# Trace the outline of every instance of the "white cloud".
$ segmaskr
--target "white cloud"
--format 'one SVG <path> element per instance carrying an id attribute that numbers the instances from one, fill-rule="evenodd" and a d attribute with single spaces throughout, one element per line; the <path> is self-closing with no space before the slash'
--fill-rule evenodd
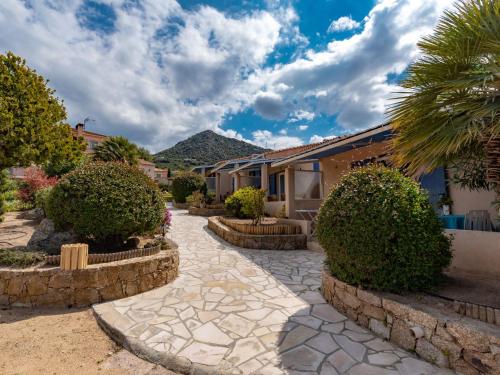
<path id="1" fill-rule="evenodd" d="M 337 32 L 356 29 L 360 27 L 360 23 L 352 19 L 351 16 L 343 16 L 338 19 L 331 22 L 330 26 L 328 28 L 327 32 L 331 33 L 332 32 Z"/>
<path id="2" fill-rule="evenodd" d="M 287 64 L 277 66 L 271 71 L 265 71 L 260 79 L 265 82 L 267 90 L 273 91 L 275 86 L 281 87 L 280 95 L 283 107 L 288 108 L 293 107 L 312 112 L 316 115 L 323 114 L 336 117 L 336 122 L 348 131 L 357 130 L 378 124 L 385 120 L 385 113 L 389 99 L 401 88 L 395 84 L 388 82 L 387 75 L 399 75 L 418 54 L 416 42 L 420 37 L 430 34 L 444 9 L 451 6 L 454 0 L 423 0 L 419 1 L 403 0 L 380 0 L 365 19 L 360 32 L 346 39 L 331 41 L 324 50 L 308 52 L 304 57 Z"/>
<path id="3" fill-rule="evenodd" d="M 307 125 L 299 125 L 298 128 L 298 130 L 303 131 L 307 130 L 309 126 Z"/>
<path id="4" fill-rule="evenodd" d="M 312 112 L 307 111 L 303 110 L 298 110 L 293 113 L 288 121 L 289 122 L 295 122 L 303 120 L 306 121 L 311 121 L 315 118 L 315 114 Z"/>
<path id="5" fill-rule="evenodd" d="M 287 135 L 287 129 L 281 129 L 279 132 L 280 135 Z"/>
<path id="6" fill-rule="evenodd" d="M 274 134 L 267 130 L 257 130 L 252 133 L 252 138 L 251 142 L 257 145 L 265 148 L 276 149 L 280 149 L 292 147 L 297 146 L 304 144 L 303 140 L 301 138 L 292 136 Z"/>
<path id="7" fill-rule="evenodd" d="M 50 85 L 64 101 L 72 124 L 89 117 L 96 120 L 93 130 L 109 134 L 121 134 L 157 151 L 201 130 L 212 129 L 239 139 L 245 139 L 238 131 L 220 129 L 222 122 L 229 116 L 252 107 L 262 116 L 269 119 L 307 122 L 322 114 L 336 116 L 336 121 L 347 130 L 360 129 L 383 121 L 388 98 L 400 88 L 387 81 L 387 74 L 400 74 L 418 54 L 415 42 L 423 35 L 429 34 L 445 7 L 449 7 L 453 0 L 379 0 L 353 36 L 343 40 L 332 40 L 324 50 L 310 50 L 302 56 L 297 53 L 290 62 L 264 67 L 269 55 L 281 44 L 296 44 L 299 52 L 309 43 L 297 27 L 298 17 L 292 6 L 283 7 L 273 0 L 267 11 L 242 12 L 237 15 L 229 15 L 207 6 L 201 6 L 187 12 L 174 0 L 143 0 L 139 6 L 123 0 L 106 1 L 116 15 L 111 33 L 99 33 L 84 27 L 76 15 L 82 5 L 82 0 L 45 1 L 1 0 L 0 5 L 0 53 L 10 50 L 26 58 L 28 64 L 50 80 Z M 300 138 L 261 130 L 254 132 L 250 141 L 274 148 L 286 147 L 303 143 Z"/>
<path id="8" fill-rule="evenodd" d="M 109 134 L 121 134 L 155 150 L 159 150 L 201 130 L 218 128 L 227 114 L 235 113 L 251 105 L 262 84 L 253 78 L 280 40 L 282 26 L 272 13 L 267 11 L 256 11 L 231 17 L 210 7 L 203 6 L 193 11 L 184 11 L 175 0 L 143 0 L 139 7 L 130 2 L 126 6 L 119 0 L 108 2 L 113 8 L 116 15 L 112 33 L 97 33 L 80 24 L 77 14 L 82 3 L 78 0 L 68 0 L 60 3 L 36 1 L 26 2 L 19 0 L 1 0 L 0 5 L 0 54 L 10 50 L 26 58 L 28 64 L 49 79 L 51 87 L 55 88 L 59 97 L 64 98 L 70 122 L 75 123 L 89 117 L 95 119 L 93 130 Z"/>
<path id="9" fill-rule="evenodd" d="M 310 137 L 309 143 L 319 143 L 324 141 L 327 140 L 335 138 L 337 136 L 325 136 L 325 137 L 318 135 L 314 135 Z"/>

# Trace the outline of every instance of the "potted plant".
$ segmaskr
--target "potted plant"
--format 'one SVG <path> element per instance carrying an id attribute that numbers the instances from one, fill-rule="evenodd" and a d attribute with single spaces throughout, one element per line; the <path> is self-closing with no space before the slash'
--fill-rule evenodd
<path id="1" fill-rule="evenodd" d="M 442 194 L 438 202 L 438 205 L 441 210 L 443 215 L 448 216 L 446 215 L 450 215 L 450 209 L 453 202 L 449 196 L 445 194 Z"/>

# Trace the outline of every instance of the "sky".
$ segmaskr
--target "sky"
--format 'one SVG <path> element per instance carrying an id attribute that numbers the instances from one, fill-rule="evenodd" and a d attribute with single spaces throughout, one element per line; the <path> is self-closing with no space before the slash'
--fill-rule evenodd
<path id="1" fill-rule="evenodd" d="M 401 89 L 398 85 L 410 63 L 419 57 L 417 42 L 423 36 L 430 34 L 445 9 L 452 7 L 453 0 L 239 0 L 177 0 L 0 0 L 0 53 L 11 51 L 25 58 L 28 65 L 44 76 L 66 107 L 71 126 L 88 118 L 87 129 L 109 135 L 122 135 L 154 152 L 160 151 L 200 131 L 210 129 L 220 134 L 275 149 L 322 141 L 327 138 L 355 132 L 385 122 L 387 107 Z"/>

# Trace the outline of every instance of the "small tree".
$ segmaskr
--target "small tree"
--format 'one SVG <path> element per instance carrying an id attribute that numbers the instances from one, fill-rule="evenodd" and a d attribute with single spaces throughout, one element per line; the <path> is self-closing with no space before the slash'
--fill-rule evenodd
<path id="1" fill-rule="evenodd" d="M 58 153 L 67 158 L 80 157 L 84 148 L 80 140 L 74 140 L 69 125 L 65 124 L 66 114 L 64 106 L 55 95 L 55 91 L 47 86 L 48 81 L 27 66 L 25 60 L 9 52 L 5 55 L 0 54 L 0 170 L 15 166 L 27 166 L 33 163 L 42 164 Z"/>
<path id="2" fill-rule="evenodd" d="M 432 34 L 422 39 L 418 44 L 421 55 L 409 68 L 402 86 L 406 89 L 397 100 L 390 111 L 391 119 L 396 131 L 395 143 L 395 160 L 411 172 L 416 172 L 424 168 L 430 170 L 443 165 L 460 167 L 455 180 L 473 189 L 493 186 L 500 197 L 500 73 L 500 21 L 500 2 L 487 0 L 456 1 L 455 9 L 446 11 Z"/>
<path id="3" fill-rule="evenodd" d="M 137 164 L 139 157 L 138 147 L 126 138 L 121 136 L 117 136 L 113 137 L 110 137 L 94 148 L 94 160 L 99 161 L 113 161 L 124 162 L 133 165 Z"/>
<path id="4" fill-rule="evenodd" d="M 203 194 L 205 194 L 207 190 L 206 184 L 204 178 L 200 175 L 196 173 L 190 172 L 180 172 L 172 179 L 172 194 L 176 203 L 186 203 L 186 198 L 194 192 L 199 191 Z"/>
<path id="5" fill-rule="evenodd" d="M 251 187 L 245 187 L 238 190 L 232 195 L 225 200 L 226 209 L 234 216 L 240 218 L 248 218 L 252 219 L 252 224 L 257 225 L 259 224 L 264 214 L 264 205 L 265 191 Z"/>

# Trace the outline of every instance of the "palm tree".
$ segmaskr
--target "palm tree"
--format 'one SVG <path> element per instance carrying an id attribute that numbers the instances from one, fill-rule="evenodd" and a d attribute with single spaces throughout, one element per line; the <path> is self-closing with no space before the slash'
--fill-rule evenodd
<path id="1" fill-rule="evenodd" d="M 100 144 L 95 147 L 94 151 L 94 160 L 109 161 L 114 161 L 125 162 L 131 165 L 136 165 L 138 161 L 139 155 L 138 148 L 134 143 L 129 142 L 127 138 L 120 136 L 115 136 L 107 139 Z"/>
<path id="2" fill-rule="evenodd" d="M 462 170 L 459 174 L 462 178 L 462 184 L 474 188 L 493 186 L 500 192 L 500 0 L 464 0 L 457 3 L 453 11 L 446 11 L 432 34 L 417 43 L 423 55 L 409 67 L 408 74 L 402 85 L 405 89 L 388 111 L 395 129 L 394 152 L 396 163 L 406 166 L 411 174 L 420 170 L 430 170 L 443 165 L 460 165 Z"/>

